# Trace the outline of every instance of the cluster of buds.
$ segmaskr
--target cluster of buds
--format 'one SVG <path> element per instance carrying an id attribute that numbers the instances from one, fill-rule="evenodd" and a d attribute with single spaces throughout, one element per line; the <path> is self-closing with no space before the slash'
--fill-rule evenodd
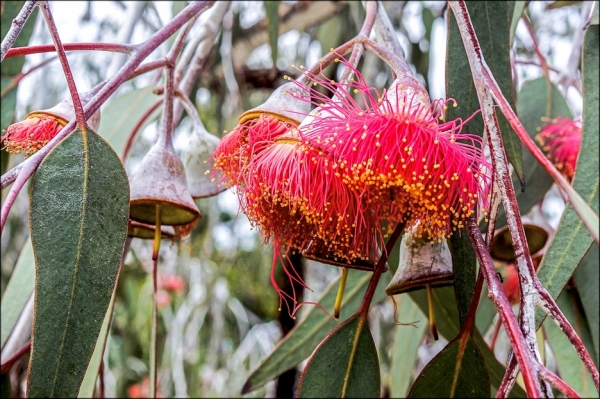
<path id="1" fill-rule="evenodd" d="M 478 212 L 484 213 L 488 203 L 490 165 L 484 157 L 484 143 L 479 136 L 462 133 L 463 120 L 443 121 L 448 104 L 457 105 L 453 100 L 431 102 L 425 89 L 414 76 L 401 75 L 381 94 L 367 84 L 361 73 L 340 56 L 335 60 L 351 70 L 355 77 L 348 82 L 338 82 L 328 79 L 321 71 L 317 76 L 300 66 L 303 78 L 286 84 L 288 112 L 305 116 L 301 124 L 286 124 L 282 121 L 243 123 L 224 137 L 213 159 L 215 177 L 219 172 L 224 184 L 236 187 L 243 210 L 253 225 L 258 226 L 266 241 L 272 238 L 276 248 L 301 252 L 308 257 L 318 257 L 334 264 L 350 267 L 375 263 L 384 238 L 401 222 L 408 231 L 431 242 L 444 240 L 463 225 L 464 221 Z M 299 103 L 316 107 L 312 112 L 302 112 Z M 334 97 L 321 93 L 316 86 L 326 89 Z"/>

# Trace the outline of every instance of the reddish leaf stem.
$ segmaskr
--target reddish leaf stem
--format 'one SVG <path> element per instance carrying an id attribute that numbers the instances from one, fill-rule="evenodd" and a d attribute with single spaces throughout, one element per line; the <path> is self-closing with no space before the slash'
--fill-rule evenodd
<path id="1" fill-rule="evenodd" d="M 38 1 L 26 1 L 18 14 L 13 20 L 11 26 L 2 41 L 0 47 L 0 62 L 4 60 L 9 50 L 13 45 L 36 5 L 37 5 Z"/>
<path id="2" fill-rule="evenodd" d="M 93 115 L 98 109 L 136 69 L 145 58 L 189 20 L 209 8 L 215 2 L 208 0 L 191 3 L 185 8 L 166 25 L 137 47 L 137 49 L 128 61 L 84 107 L 86 117 Z M 63 139 L 75 129 L 75 121 L 71 120 L 53 139 L 40 150 L 3 175 L 1 181 L 1 189 L 14 182 L 4 201 L 0 215 L 0 230 L 3 230 L 8 213 L 18 194 L 25 183 L 34 172 L 47 154 Z"/>
<path id="3" fill-rule="evenodd" d="M 125 160 L 127 156 L 137 132 L 139 131 L 146 121 L 159 106 L 163 103 L 163 99 L 159 99 L 149 107 L 139 119 L 135 126 L 133 128 L 124 147 L 122 156 L 122 160 Z"/>
<path id="4" fill-rule="evenodd" d="M 385 250 L 381 255 L 376 266 L 360 306 L 356 314 L 361 314 L 361 317 L 366 317 L 376 289 L 388 258 L 397 241 L 403 232 L 405 225 L 404 223 L 399 223 L 392 233 L 386 244 Z"/>
<path id="5" fill-rule="evenodd" d="M 0 366 L 0 374 L 2 374 L 8 371 L 22 356 L 30 350 L 31 346 L 31 340 L 30 340 L 26 343 L 20 348 L 8 359 Z"/>
<path id="6" fill-rule="evenodd" d="M 551 385 L 561 392 L 565 397 L 570 398 L 580 398 L 581 396 L 572 388 L 564 381 L 545 367 L 543 367 L 539 372 L 541 378 L 546 381 Z"/>
<path id="7" fill-rule="evenodd" d="M 133 45 L 114 43 L 83 42 L 81 43 L 67 43 L 63 44 L 64 51 L 102 51 L 122 53 L 130 55 L 134 53 L 137 46 Z M 37 45 L 13 48 L 8 51 L 6 55 L 6 59 L 15 57 L 52 52 L 56 51 L 56 46 L 48 44 L 46 45 Z"/>
<path id="8" fill-rule="evenodd" d="M 56 49 L 67 83 L 71 95 L 77 123 L 81 130 L 85 131 L 87 125 L 84 111 L 69 63 L 64 49 L 53 17 L 47 1 L 40 1 L 40 7 L 45 19 Z"/>

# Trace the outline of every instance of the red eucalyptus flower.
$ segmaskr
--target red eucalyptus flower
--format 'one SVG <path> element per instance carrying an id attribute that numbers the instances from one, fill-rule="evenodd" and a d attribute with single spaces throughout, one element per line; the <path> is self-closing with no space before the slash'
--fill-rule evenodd
<path id="1" fill-rule="evenodd" d="M 16 154 L 25 151 L 25 157 L 32 155 L 53 139 L 68 122 L 75 117 L 75 114 L 71 97 L 60 102 L 53 107 L 45 110 L 34 111 L 25 116 L 23 121 L 17 122 L 9 126 L 6 130 L 4 135 L 0 136 L 0 141 L 4 142 L 4 148 L 10 153 Z M 102 86 L 98 85 L 89 91 L 80 94 L 81 105 L 85 105 Z M 94 130 L 98 128 L 100 121 L 100 114 L 98 110 L 87 121 L 90 128 Z"/>
<path id="2" fill-rule="evenodd" d="M 35 153 L 56 136 L 61 129 L 66 125 L 68 121 L 61 117 L 43 112 L 32 112 L 26 116 L 24 120 L 10 125 L 7 129 L 5 135 L 1 136 L 0 140 L 4 142 L 4 148 L 8 153 L 17 154 L 25 150 L 25 156 L 29 156 Z"/>
<path id="3" fill-rule="evenodd" d="M 550 160 L 563 175 L 571 182 L 575 172 L 576 163 L 581 143 L 581 123 L 565 117 L 560 116 L 555 118 L 548 124 L 544 126 L 536 137 L 536 139 L 540 144 Z"/>
<path id="4" fill-rule="evenodd" d="M 484 142 L 479 136 L 460 133 L 465 122 L 460 119 L 444 122 L 443 113 L 449 103 L 456 105 L 453 99 L 430 102 L 428 94 L 419 82 L 412 76 L 399 76 L 387 91 L 381 94 L 368 86 L 360 73 L 340 57 L 339 61 L 352 70 L 356 77 L 345 85 L 325 78 L 323 74 L 318 76 L 304 72 L 314 86 L 321 85 L 336 95 L 334 100 L 309 87 L 304 88 L 317 100 L 312 102 L 322 110 L 310 123 L 298 130 L 306 146 L 318 146 L 327 157 L 329 172 L 342 179 L 343 183 L 367 202 L 382 221 L 388 221 L 390 230 L 397 222 L 407 222 L 407 229 L 417 226 L 417 235 L 425 234 L 433 240 L 448 237 L 452 231 L 462 227 L 464 219 L 474 214 L 479 203 L 485 212 L 489 182 L 488 173 L 490 165 L 485 159 L 483 150 Z M 356 101 L 352 94 L 359 96 Z"/>

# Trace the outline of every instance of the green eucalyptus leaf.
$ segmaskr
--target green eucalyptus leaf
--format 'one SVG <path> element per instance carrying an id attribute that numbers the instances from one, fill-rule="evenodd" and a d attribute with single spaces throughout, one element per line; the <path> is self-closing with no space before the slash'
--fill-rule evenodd
<path id="1" fill-rule="evenodd" d="M 577 288 L 590 330 L 595 354 L 595 360 L 597 366 L 599 364 L 600 344 L 599 346 L 600 336 L 599 319 L 598 315 L 600 312 L 599 304 L 600 286 L 600 271 L 599 250 L 597 244 L 593 244 L 575 271 L 573 278 Z"/>
<path id="2" fill-rule="evenodd" d="M 522 0 L 518 0 L 520 1 L 515 1 L 515 3 L 510 29 L 510 42 L 512 45 L 514 38 L 514 37 L 518 23 L 524 11 L 527 2 Z"/>
<path id="3" fill-rule="evenodd" d="M 144 88 L 132 90 L 110 100 L 102 112 L 102 116 L 98 132 L 103 138 L 107 140 L 117 154 L 121 157 L 130 134 L 133 129 L 145 112 L 149 110 L 151 106 L 160 99 L 152 93 L 154 89 L 151 85 Z M 160 106 L 150 116 L 142 127 L 158 116 L 160 112 Z"/>
<path id="4" fill-rule="evenodd" d="M 317 347 L 308 362 L 298 384 L 296 398 L 357 398 L 361 397 L 370 398 L 379 397 L 381 384 L 379 364 L 375 344 L 367 324 L 366 316 L 355 315 L 333 330 Z"/>
<path id="5" fill-rule="evenodd" d="M 33 291 L 34 285 L 34 276 L 35 272 L 33 251 L 31 241 L 28 239 L 21 251 L 16 265 L 12 273 L 11 278 L 6 288 L 2 297 L 1 308 L 1 347 L 3 347 L 9 337 Z"/>
<path id="6" fill-rule="evenodd" d="M 116 295 L 117 284 L 116 284 L 107 310 L 102 323 L 99 336 L 96 343 L 92 357 L 89 363 L 79 391 L 78 398 L 89 398 L 93 397 L 96 382 L 102 361 L 110 327 L 112 318 Z"/>
<path id="7" fill-rule="evenodd" d="M 457 336 L 460 331 L 460 327 L 459 318 L 454 291 L 452 287 L 433 288 L 433 294 L 436 318 L 437 329 L 440 334 L 450 340 Z M 491 382 L 494 387 L 499 386 L 505 373 L 505 367 L 499 363 L 494 354 L 477 329 L 472 336 L 485 361 Z M 424 313 L 428 313 L 428 307 L 427 296 L 424 290 L 408 292 L 410 296 Z M 515 384 L 508 397 L 515 398 L 521 398 L 526 397 L 525 391 L 519 386 Z M 489 301 L 485 296 L 482 301 Z"/>
<path id="8" fill-rule="evenodd" d="M 552 319 L 545 319 L 544 326 L 547 340 L 554 354 L 556 361 L 559 375 L 563 380 L 583 397 L 590 398 L 598 398 L 598 392 L 595 387 L 594 382 L 573 346 L 565 335 L 555 323 Z M 571 293 L 565 290 L 561 294 L 557 300 L 558 305 L 576 331 L 578 336 L 586 343 L 587 340 L 591 346 L 591 339 L 589 329 L 582 316 L 583 316 L 573 304 L 574 300 Z"/>
<path id="9" fill-rule="evenodd" d="M 277 69 L 278 48 L 279 28 L 279 16 L 278 12 L 281 1 L 277 0 L 264 0 L 263 2 L 267 18 L 268 24 L 268 31 L 269 41 L 271 49 L 271 56 L 273 64 L 273 69 Z"/>
<path id="10" fill-rule="evenodd" d="M 588 28 L 584 38 L 583 61 L 583 72 L 584 102 L 582 134 L 580 150 L 576 166 L 576 171 L 572 183 L 573 187 L 590 206 L 595 213 L 599 213 L 599 196 L 600 176 L 598 167 L 599 149 L 599 83 L 599 27 L 595 25 Z M 560 223 L 544 256 L 538 270 L 538 278 L 542 284 L 554 298 L 558 296 L 591 245 L 594 239 L 569 203 L 564 211 Z M 536 312 L 536 326 L 540 326 L 545 315 L 541 310 Z"/>
<path id="11" fill-rule="evenodd" d="M 408 394 L 408 398 L 452 398 L 456 397 L 463 398 L 483 398 L 490 397 L 490 380 L 484 360 L 470 334 L 458 337 L 450 343 L 426 365 L 412 386 Z"/>
<path id="12" fill-rule="evenodd" d="M 510 28 L 514 11 L 514 1 L 481 2 L 477 1 L 466 1 L 467 7 L 480 44 L 483 55 L 501 90 L 514 108 L 510 58 L 511 41 L 510 36 Z M 446 95 L 457 100 L 458 108 L 448 108 L 447 115 L 449 119 L 461 118 L 466 119 L 481 108 L 479 102 L 471 74 L 471 70 L 458 27 L 453 13 L 448 13 L 448 40 L 446 64 Z M 524 175 L 521 145 L 520 140 L 502 113 L 498 113 L 497 118 L 504 146 L 510 162 L 521 179 Z M 484 130 L 483 120 L 480 115 L 476 115 L 466 126 L 468 131 L 481 136 Z"/>
<path id="13" fill-rule="evenodd" d="M 414 325 L 400 325 L 395 327 L 396 331 L 394 335 L 390 376 L 390 389 L 391 397 L 405 397 L 408 391 L 413 377 L 412 375 L 417 357 L 419 347 L 427 327 L 427 316 L 422 312 L 409 295 L 404 294 L 395 296 L 398 307 L 398 313 L 399 321 L 405 323 L 414 323 Z"/>
<path id="14" fill-rule="evenodd" d="M 242 390 L 244 394 L 253 391 L 290 368 L 294 367 L 308 357 L 316 347 L 340 322 L 330 317 L 315 307 L 311 307 L 306 314 L 282 340 L 278 342 L 275 348 L 250 374 Z M 371 273 L 362 271 L 349 269 L 339 320 L 346 320 L 357 311 L 372 275 Z M 329 310 L 333 309 L 339 283 L 339 276 L 326 288 L 321 296 L 317 301 L 320 305 Z M 385 288 L 391 280 L 391 274 L 387 272 L 382 275 L 373 299 L 373 304 L 387 298 Z"/>
<path id="15" fill-rule="evenodd" d="M 85 130 L 78 129 L 58 144 L 41 163 L 32 179 L 30 190 L 30 229 L 36 269 L 34 312 L 31 355 L 29 364 L 27 393 L 29 397 L 76 397 L 88 366 L 114 287 L 126 237 L 129 205 L 129 185 L 126 173 L 117 155 L 103 139 L 89 128 Z"/>
<path id="16" fill-rule="evenodd" d="M 531 138 L 535 138 L 538 133 L 538 128 L 544 125 L 552 118 L 559 116 L 571 117 L 571 113 L 566 102 L 558 90 L 546 78 L 542 77 L 524 83 L 518 95 L 517 112 L 521 122 Z M 517 200 L 521 214 L 527 214 L 534 205 L 541 201 L 553 184 L 553 180 L 543 167 L 537 161 L 526 148 L 523 152 L 523 161 L 525 176 L 525 185 L 523 190 L 515 189 Z M 504 209 L 501 204 L 495 228 L 500 228 L 506 225 L 506 217 Z M 513 184 L 515 188 L 519 187 L 520 183 L 517 177 L 513 176 Z"/>
<path id="17" fill-rule="evenodd" d="M 452 261 L 454 273 L 454 286 L 461 326 L 464 325 L 473 295 L 476 279 L 476 257 L 465 228 L 460 231 L 452 235 L 448 243 L 452 256 Z"/>

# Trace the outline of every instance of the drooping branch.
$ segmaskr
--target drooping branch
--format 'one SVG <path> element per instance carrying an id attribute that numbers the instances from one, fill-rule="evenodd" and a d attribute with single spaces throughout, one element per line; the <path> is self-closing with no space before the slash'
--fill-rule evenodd
<path id="1" fill-rule="evenodd" d="M 0 58 L 0 63 L 4 60 L 9 50 L 13 45 L 28 19 L 32 12 L 38 1 L 26 1 L 21 10 L 12 22 L 11 26 L 3 39 L 1 43 Z"/>
<path id="2" fill-rule="evenodd" d="M 210 7 L 215 2 L 207 0 L 192 3 L 185 8 L 166 25 L 144 42 L 136 47 L 136 51 L 128 61 L 118 72 L 114 77 L 110 79 L 94 97 L 88 102 L 84 108 L 86 119 L 95 113 L 99 108 L 136 69 L 158 46 L 166 40 L 187 22 Z M 19 192 L 26 182 L 30 178 L 44 158 L 58 143 L 74 130 L 76 124 L 74 118 L 51 140 L 40 150 L 2 176 L 1 183 L 2 188 L 14 182 L 2 206 L 0 224 L 4 226 L 9 211 Z"/>

